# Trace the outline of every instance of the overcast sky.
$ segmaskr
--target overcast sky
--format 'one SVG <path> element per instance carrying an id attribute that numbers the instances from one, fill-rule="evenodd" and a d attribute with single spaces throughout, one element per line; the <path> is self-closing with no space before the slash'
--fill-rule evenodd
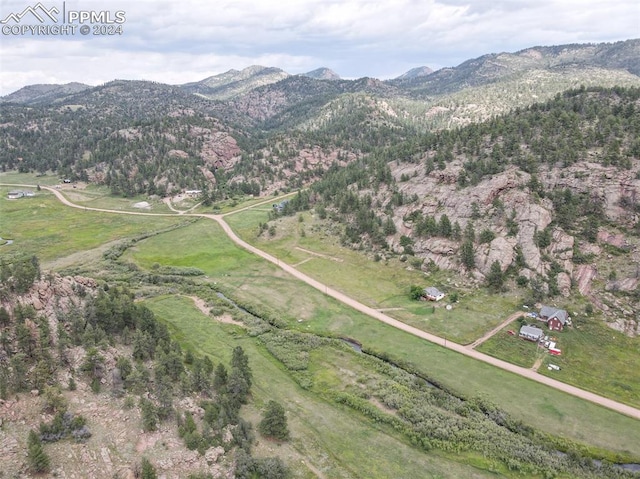
<path id="1" fill-rule="evenodd" d="M 531 46 L 616 41 L 640 37 L 640 1 L 636 0 L 355 0 L 136 0 L 132 1 L 108 0 L 40 0 L 46 10 L 108 12 L 113 20 L 117 11 L 123 11 L 122 35 L 81 35 L 21 35 L 15 33 L 24 25 L 43 25 L 29 12 L 17 22 L 8 16 L 36 6 L 38 1 L 0 0 L 0 20 L 6 20 L 0 40 L 0 94 L 5 95 L 28 84 L 80 82 L 96 85 L 114 79 L 143 79 L 175 84 L 201 80 L 209 76 L 256 64 L 278 67 L 290 73 L 303 73 L 322 66 L 329 67 L 345 79 L 367 76 L 383 79 L 395 77 L 414 67 L 426 65 L 434 69 L 455 65 L 487 53 L 514 52 Z"/>

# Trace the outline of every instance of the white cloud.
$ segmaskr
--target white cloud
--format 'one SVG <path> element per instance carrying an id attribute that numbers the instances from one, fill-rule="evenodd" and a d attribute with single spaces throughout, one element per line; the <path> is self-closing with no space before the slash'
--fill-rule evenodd
<path id="1" fill-rule="evenodd" d="M 77 81 L 99 83 L 115 78 L 143 78 L 172 83 L 195 81 L 209 75 L 254 64 L 273 65 L 295 74 L 325 65 L 348 77 L 367 76 L 387 77 L 398 73 L 399 68 L 427 65 L 434 67 L 455 65 L 486 53 L 518 50 L 531 46 L 620 40 L 637 37 L 640 5 L 636 0 L 620 0 L 614 3 L 603 0 L 541 0 L 534 2 L 518 0 L 259 0 L 208 1 L 204 0 L 171 0 L 124 2 L 120 0 L 66 0 L 67 9 L 126 11 L 123 35 L 112 37 L 42 38 L 2 36 L 2 53 L 0 68 L 0 94 L 6 94 L 28 83 Z M 10 12 L 18 12 L 35 1 L 3 0 L 0 12 L 2 19 Z M 61 0 L 42 1 L 47 6 L 61 4 Z"/>

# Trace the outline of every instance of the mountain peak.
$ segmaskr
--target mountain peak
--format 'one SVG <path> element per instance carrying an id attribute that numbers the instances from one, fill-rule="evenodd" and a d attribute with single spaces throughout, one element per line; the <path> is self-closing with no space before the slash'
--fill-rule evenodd
<path id="1" fill-rule="evenodd" d="M 231 69 L 224 73 L 212 76 L 198 82 L 181 85 L 189 92 L 198 94 L 210 99 L 223 100 L 231 98 L 261 86 L 277 82 L 289 76 L 289 74 L 278 68 L 253 65 L 240 70 Z"/>
<path id="2" fill-rule="evenodd" d="M 431 68 L 424 66 L 416 67 L 397 77 L 396 79 L 401 80 L 407 80 L 420 77 L 424 77 L 434 72 Z"/>
<path id="3" fill-rule="evenodd" d="M 330 68 L 322 67 L 306 73 L 301 74 L 301 76 L 305 76 L 311 78 L 322 80 L 338 80 L 342 78 Z"/>

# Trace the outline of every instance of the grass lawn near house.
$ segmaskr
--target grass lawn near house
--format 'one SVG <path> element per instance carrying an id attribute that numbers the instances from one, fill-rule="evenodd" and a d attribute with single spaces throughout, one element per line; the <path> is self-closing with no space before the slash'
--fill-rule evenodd
<path id="1" fill-rule="evenodd" d="M 537 345 L 537 343 L 519 338 L 518 334 L 520 327 L 519 323 L 515 322 L 510 327 L 506 327 L 477 347 L 476 350 L 511 363 L 530 369 L 538 358 L 543 358 L 548 354 L 545 349 Z M 514 331 L 515 335 L 508 335 L 509 328 Z"/>

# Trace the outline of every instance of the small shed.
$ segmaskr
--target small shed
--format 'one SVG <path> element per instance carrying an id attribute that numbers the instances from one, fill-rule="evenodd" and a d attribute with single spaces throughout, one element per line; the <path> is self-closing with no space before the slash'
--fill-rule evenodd
<path id="1" fill-rule="evenodd" d="M 445 297 L 445 294 L 436 288 L 434 287 L 428 287 L 423 290 L 423 295 L 427 300 L 434 301 L 439 301 Z"/>
<path id="2" fill-rule="evenodd" d="M 535 326 L 523 325 L 520 330 L 519 337 L 527 340 L 536 342 L 543 338 L 544 334 L 543 330 Z"/>

